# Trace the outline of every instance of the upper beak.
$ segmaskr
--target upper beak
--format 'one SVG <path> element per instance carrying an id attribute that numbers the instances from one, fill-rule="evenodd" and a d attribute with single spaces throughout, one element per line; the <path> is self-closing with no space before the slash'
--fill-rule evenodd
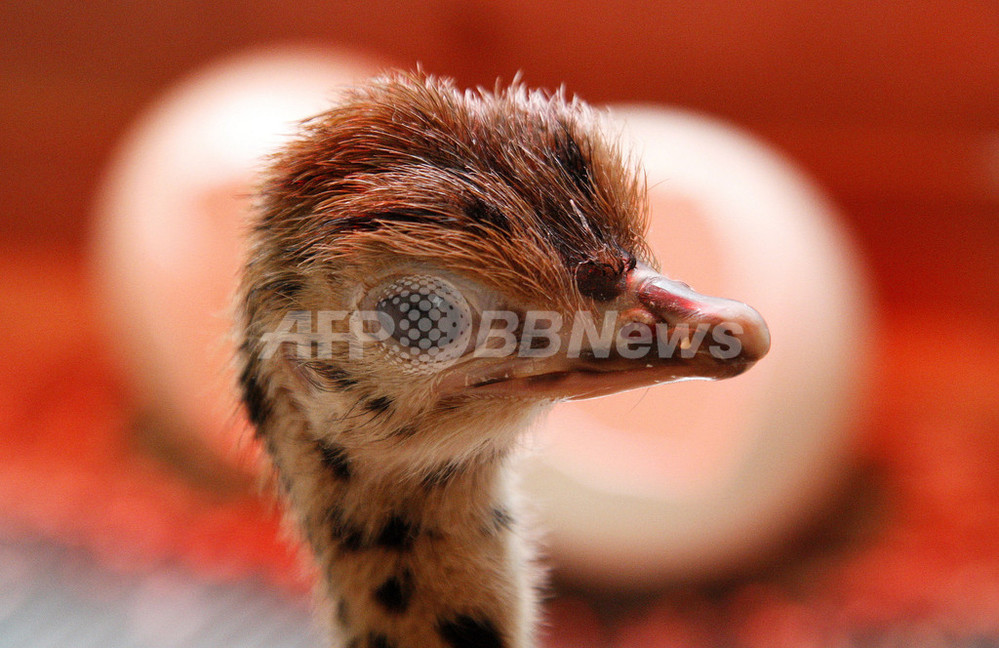
<path id="1" fill-rule="evenodd" d="M 761 315 L 754 309 L 744 303 L 729 299 L 702 295 L 684 283 L 666 278 L 645 267 L 639 266 L 629 274 L 627 281 L 627 291 L 640 305 L 643 314 L 671 328 L 685 325 L 692 330 L 699 328 L 707 331 L 707 337 L 714 338 L 730 335 L 734 338 L 735 353 L 716 353 L 712 357 L 719 361 L 717 366 L 738 365 L 744 370 L 766 355 L 770 347 L 769 330 Z M 726 377 L 710 375 L 700 376 L 706 378 Z"/>
<path id="2" fill-rule="evenodd" d="M 563 320 L 556 353 L 520 353 L 461 373 L 465 391 L 470 393 L 572 400 L 589 398 L 663 383 L 694 379 L 719 379 L 739 375 L 767 354 L 770 346 L 768 327 L 758 312 L 741 302 L 699 294 L 684 283 L 669 279 L 640 264 L 627 274 L 623 293 L 607 304 L 600 317 L 594 318 L 594 313 L 585 313 L 599 330 L 601 322 L 614 326 L 613 336 L 601 335 L 596 341 L 572 332 L 578 322 Z"/>

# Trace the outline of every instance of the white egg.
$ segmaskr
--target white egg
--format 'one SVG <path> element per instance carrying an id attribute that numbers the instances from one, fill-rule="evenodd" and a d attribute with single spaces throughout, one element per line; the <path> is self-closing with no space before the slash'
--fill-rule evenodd
<path id="1" fill-rule="evenodd" d="M 256 173 L 264 157 L 297 131 L 297 122 L 327 109 L 335 101 L 338 90 L 377 71 L 373 62 L 356 55 L 327 50 L 282 47 L 254 50 L 216 63 L 183 80 L 147 110 L 120 145 L 104 181 L 98 200 L 93 252 L 98 287 L 117 354 L 144 408 L 179 446 L 190 450 L 189 461 L 205 456 L 231 459 L 245 432 L 232 392 L 229 300 L 241 261 L 241 235 Z"/>
<path id="2" fill-rule="evenodd" d="M 539 505 L 552 555 L 566 578 L 612 586 L 654 586 L 672 580 L 723 576 L 760 558 L 804 524 L 838 484 L 847 465 L 853 418 L 864 389 L 864 343 L 871 330 L 866 279 L 856 253 L 825 198 L 790 162 L 733 126 L 692 113 L 655 107 L 620 107 L 614 111 L 647 171 L 652 217 L 649 239 L 666 275 L 689 283 L 699 292 L 745 301 L 759 311 L 770 325 L 771 353 L 742 376 L 715 383 L 693 381 L 560 405 L 540 428 L 540 449 L 524 481 Z"/>

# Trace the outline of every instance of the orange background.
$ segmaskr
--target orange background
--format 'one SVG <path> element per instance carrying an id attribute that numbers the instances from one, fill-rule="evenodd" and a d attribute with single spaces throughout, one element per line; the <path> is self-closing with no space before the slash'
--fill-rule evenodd
<path id="1" fill-rule="evenodd" d="M 808 638 L 917 618 L 950 627 L 999 630 L 999 351 L 994 343 L 999 311 L 999 7 L 993 2 L 721 2 L 439 2 L 427 7 L 410 1 L 308 2 L 51 2 L 0 4 L 0 241 L 0 327 L 7 355 L 0 369 L 0 520 L 4 534 L 12 528 L 91 546 L 106 563 L 146 565 L 171 552 L 203 572 L 260 570 L 295 588 L 292 558 L 276 538 L 273 511 L 238 488 L 230 494 L 204 474 L 182 474 L 136 449 L 135 423 L 122 381 L 110 362 L 93 309 L 84 263 L 94 192 L 118 139 L 139 112 L 177 79 L 216 58 L 262 43 L 302 41 L 355 47 L 403 67 L 421 61 L 430 72 L 455 76 L 461 85 L 489 85 L 522 69 L 528 85 L 566 88 L 593 102 L 658 102 L 704 111 L 741 125 L 789 153 L 829 191 L 870 265 L 883 316 L 874 350 L 876 409 L 865 423 L 858 458 L 871 474 L 853 483 L 844 505 L 803 549 L 782 554 L 767 570 L 722 589 L 682 593 L 624 614 L 604 613 L 601 626 L 589 605 L 571 597 L 555 604 L 553 630 L 563 646 L 806 646 Z M 614 641 L 574 639 L 589 631 Z"/>
<path id="2" fill-rule="evenodd" d="M 0 54 L 0 167 L 0 233 L 4 240 L 81 247 L 87 233 L 90 202 L 101 171 L 127 124 L 172 81 L 210 60 L 247 46 L 277 41 L 306 41 L 353 46 L 405 67 L 420 61 L 432 72 L 455 76 L 462 85 L 489 85 L 522 69 L 529 84 L 552 87 L 563 84 L 592 102 L 652 101 L 702 110 L 742 125 L 790 153 L 832 194 L 873 265 L 880 294 L 888 302 L 919 300 L 932 317 L 944 299 L 949 307 L 999 307 L 993 280 L 999 267 L 999 65 L 999 7 L 988 1 L 956 3 L 947 1 L 832 3 L 817 0 L 764 2 L 572 2 L 565 0 L 544 3 L 371 1 L 367 2 L 238 2 L 86 3 L 57 0 L 45 3 L 4 3 L 0 16 L 4 31 Z"/>

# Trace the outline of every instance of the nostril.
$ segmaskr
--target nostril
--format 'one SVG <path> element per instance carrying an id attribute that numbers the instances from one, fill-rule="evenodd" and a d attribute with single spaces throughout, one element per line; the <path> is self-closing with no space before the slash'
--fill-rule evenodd
<path id="1" fill-rule="evenodd" d="M 609 301 L 619 296 L 627 288 L 627 277 L 637 262 L 633 256 L 619 251 L 603 249 L 590 258 L 579 263 L 575 270 L 575 280 L 580 293 L 597 301 Z"/>

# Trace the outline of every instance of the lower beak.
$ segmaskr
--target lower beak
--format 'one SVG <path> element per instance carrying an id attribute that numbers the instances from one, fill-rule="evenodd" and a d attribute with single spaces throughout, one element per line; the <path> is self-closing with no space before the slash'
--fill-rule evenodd
<path id="1" fill-rule="evenodd" d="M 771 346 L 767 324 L 757 311 L 741 302 L 699 294 L 683 283 L 669 279 L 640 264 L 627 275 L 625 292 L 614 300 L 603 313 L 603 324 L 613 326 L 613 335 L 601 330 L 596 343 L 574 331 L 578 321 L 563 322 L 557 351 L 553 353 L 522 353 L 464 374 L 465 392 L 473 394 L 573 400 L 590 398 L 664 383 L 696 379 L 715 380 L 739 375 L 765 356 Z M 584 313 L 592 323 L 594 313 Z"/>

